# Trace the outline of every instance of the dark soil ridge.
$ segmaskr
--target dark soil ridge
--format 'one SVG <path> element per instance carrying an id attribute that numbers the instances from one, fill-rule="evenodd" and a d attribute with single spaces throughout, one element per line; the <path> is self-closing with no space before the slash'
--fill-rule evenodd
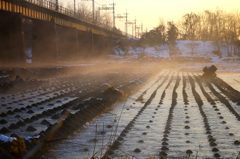
<path id="1" fill-rule="evenodd" d="M 75 89 L 69 92 L 65 93 L 64 92 L 61 94 L 54 97 L 52 97 L 43 101 L 36 103 L 34 103 L 30 106 L 26 106 L 26 108 L 22 107 L 20 110 L 23 111 L 29 108 L 36 107 L 37 107 L 42 104 L 49 102 L 50 102 L 59 98 L 61 98 L 65 96 L 70 96 L 72 94 L 77 93 L 81 90 L 85 90 L 85 92 L 89 91 L 94 87 L 96 87 L 96 85 L 100 85 L 102 80 L 100 80 L 100 83 L 95 81 L 91 82 L 94 84 L 92 86 L 86 85 L 78 87 Z M 42 114 L 37 114 L 38 117 L 32 116 L 30 121 L 29 119 L 24 121 L 26 123 L 30 123 L 32 122 L 31 120 L 34 120 L 35 121 L 39 119 L 44 117 L 45 116 L 51 116 L 51 114 L 56 113 L 56 112 L 66 108 L 66 105 L 71 105 L 75 102 L 79 102 L 80 99 L 70 102 L 65 104 L 65 105 L 53 108 L 54 109 L 48 109 L 48 111 L 43 111 Z M 82 99 L 86 98 L 90 96 L 91 96 L 91 92 L 88 96 L 83 96 Z M 19 112 L 19 110 L 17 107 L 14 111 L 15 112 Z M 7 114 L 3 113 L 2 112 L 1 116 L 7 116 Z M 7 131 L 2 131 L 2 133 L 5 133 L 9 131 Z M 128 78 L 124 79 L 127 80 L 128 80 Z M 77 76 L 79 76 L 78 74 Z M 75 75 L 74 77 L 76 77 Z"/>
<path id="2" fill-rule="evenodd" d="M 48 127 L 48 129 L 44 132 L 40 133 L 42 139 L 40 142 L 44 143 L 44 147 L 51 148 L 53 147 L 63 139 L 72 134 L 87 122 L 91 120 L 105 111 L 109 108 L 117 103 L 122 97 L 122 93 L 119 92 L 115 90 L 112 90 L 106 94 L 102 95 L 105 99 L 101 102 L 93 103 L 86 108 L 82 110 L 82 109 L 73 114 L 68 115 L 62 123 L 60 128 L 53 134 L 52 135 L 52 139 L 56 142 L 48 142 L 52 140 L 50 140 L 46 140 L 46 136 L 48 136 L 48 134 L 52 133 L 54 127 L 58 125 L 58 123 Z M 121 88 L 125 93 L 125 94 L 130 93 L 128 92 L 135 89 L 138 87 L 140 87 L 141 83 L 136 81 L 125 85 Z M 141 81 L 145 82 L 151 77 L 155 75 L 155 74 L 150 73 L 152 74 L 147 74 L 141 78 L 140 79 Z M 38 158 L 43 154 L 43 150 L 37 149 L 39 150 L 35 153 L 34 158 Z M 26 142 L 28 152 L 33 146 L 32 143 L 28 143 Z M 77 103 L 77 98 L 76 101 Z"/>
<path id="3" fill-rule="evenodd" d="M 216 139 L 210 134 L 212 134 L 210 125 L 209 124 L 207 116 L 203 109 L 203 102 L 200 96 L 195 89 L 195 82 L 193 78 L 189 75 L 188 76 L 191 86 L 193 95 L 198 105 L 200 113 L 203 119 L 204 127 L 205 127 L 207 136 L 209 143 L 210 146 L 213 147 L 212 152 L 213 152 L 215 157 L 220 157 L 219 153 L 214 153 L 220 151 L 216 148 L 217 144 L 216 143 Z"/>
<path id="4" fill-rule="evenodd" d="M 188 105 L 189 104 L 188 97 L 186 91 L 186 78 L 183 74 L 182 79 L 183 77 L 183 88 L 182 92 L 183 96 L 184 104 Z"/>
<path id="5" fill-rule="evenodd" d="M 215 103 L 208 93 L 205 91 L 203 86 L 202 85 L 201 81 L 200 80 L 200 76 L 196 77 L 198 76 L 194 76 L 194 77 L 199 85 L 201 90 L 202 90 L 202 91 L 204 95 L 207 99 L 210 104 L 213 105 L 213 106 L 216 110 L 217 107 Z M 238 145 L 238 141 L 239 142 L 237 139 L 234 143 L 236 145 Z M 224 117 L 222 116 L 220 116 L 219 119 L 224 119 Z M 230 136 L 233 136 L 235 134 L 229 133 Z M 227 122 L 223 121 L 221 122 L 224 124 Z M 225 129 L 229 129 L 227 126 Z"/>
<path id="6" fill-rule="evenodd" d="M 169 150 L 168 146 L 168 142 L 166 141 L 168 141 L 167 137 L 169 133 L 170 135 L 172 121 L 173 117 L 173 113 L 174 109 L 177 104 L 177 93 L 176 91 L 180 83 L 181 79 L 179 76 L 179 73 L 178 73 L 176 78 L 176 82 L 173 89 L 172 98 L 172 103 L 170 109 L 169 107 L 169 112 L 167 120 L 165 127 L 163 138 L 162 141 L 165 143 L 162 143 L 161 152 L 160 150 L 159 154 L 162 158 L 162 156 L 166 156 L 168 155 L 165 151 Z M 165 91 L 169 86 L 172 81 L 173 77 L 172 76 L 169 82 L 169 83 L 164 91 L 165 94 Z"/>
<path id="7" fill-rule="evenodd" d="M 155 97 L 158 90 L 167 80 L 169 77 L 170 72 L 169 74 L 168 72 L 168 76 L 167 74 L 164 79 L 155 90 L 151 95 L 150 97 L 144 105 L 138 112 L 137 114 L 128 124 L 122 131 L 120 134 L 120 136 L 115 140 L 115 138 L 114 137 L 115 142 L 114 140 L 111 145 L 110 145 L 108 150 L 105 153 L 103 158 L 110 158 L 107 156 L 115 154 L 114 153 L 114 150 L 116 150 L 120 148 L 120 146 L 124 141 L 123 137 L 126 137 L 129 132 L 129 129 L 130 131 L 131 127 L 133 127 L 135 122 L 137 119 L 147 107 L 148 106 L 150 105 L 152 101 Z M 141 151 L 136 151 L 138 152 L 142 151 L 140 150 Z M 144 132 L 143 135 L 145 135 Z M 155 84 L 157 83 L 156 81 Z M 150 87 L 152 87 L 151 85 Z M 149 122 L 151 122 L 150 120 Z M 123 142 L 120 142 L 121 141 Z M 116 144 L 117 143 L 119 144 Z"/>
<path id="8" fill-rule="evenodd" d="M 232 102 L 237 103 L 238 103 L 239 106 L 240 104 L 240 93 L 239 91 L 235 89 L 231 86 L 221 79 L 217 77 L 217 78 L 212 81 L 212 82 L 215 86 L 221 90 L 221 92 L 225 94 Z"/>
<path id="9" fill-rule="evenodd" d="M 240 120 L 240 116 L 231 105 L 227 99 L 215 90 L 211 84 L 212 83 L 206 82 L 207 85 L 212 92 L 218 99 L 218 100 L 226 106 L 232 114 L 236 117 L 239 122 Z"/>
<path id="10" fill-rule="evenodd" d="M 173 80 L 173 75 L 172 75 L 169 81 L 162 94 L 160 100 L 159 104 L 162 104 L 166 94 L 166 89 L 169 87 Z M 170 72 L 167 77 L 166 75 L 166 77 L 165 80 L 164 78 L 165 82 L 169 79 L 169 76 Z"/>
<path id="11" fill-rule="evenodd" d="M 161 78 L 162 80 L 162 78 L 165 74 L 167 72 L 164 72 L 152 85 L 148 88 L 138 97 L 136 101 L 142 101 L 143 99 L 143 97 L 147 92 L 150 88 L 160 81 Z"/>
<path id="12" fill-rule="evenodd" d="M 165 71 L 154 83 L 141 94 L 136 101 L 142 101 L 143 100 L 143 96 L 147 93 L 148 90 L 161 80 L 166 73 Z M 170 71 L 168 74 L 169 76 Z"/>

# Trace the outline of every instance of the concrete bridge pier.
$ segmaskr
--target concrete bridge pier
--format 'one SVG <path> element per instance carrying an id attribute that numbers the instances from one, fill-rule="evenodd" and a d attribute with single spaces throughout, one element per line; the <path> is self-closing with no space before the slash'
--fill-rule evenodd
<path id="1" fill-rule="evenodd" d="M 33 33 L 32 50 L 32 62 L 35 63 L 45 63 L 49 64 L 56 63 L 57 61 L 57 52 L 56 33 L 56 26 L 54 22 L 52 21 L 45 21 L 34 19 L 33 22 L 33 30 L 32 35 Z"/>
<path id="2" fill-rule="evenodd" d="M 22 15 L 18 13 L 13 13 L 1 10 L 0 11 L 0 62 L 1 66 L 5 65 L 10 66 L 17 65 L 21 65 L 26 63 L 25 51 L 24 42 L 24 35 L 23 28 Z"/>
<path id="3" fill-rule="evenodd" d="M 105 50 L 106 54 L 110 54 L 110 55 L 114 54 L 114 48 L 116 44 L 113 37 L 105 37 Z"/>
<path id="4" fill-rule="evenodd" d="M 73 61 L 79 59 L 79 53 L 78 36 L 78 32 L 76 28 L 73 28 L 64 26 L 56 25 L 57 37 L 58 58 L 59 61 Z"/>
<path id="5" fill-rule="evenodd" d="M 78 41 L 79 51 L 79 55 L 82 57 L 91 57 L 89 56 L 93 55 L 94 51 L 93 44 L 93 33 L 90 31 L 84 31 L 78 30 Z"/>
<path id="6" fill-rule="evenodd" d="M 99 56 L 103 54 L 105 46 L 105 40 L 103 35 L 95 34 L 93 34 L 93 40 L 94 54 L 95 56 Z"/>

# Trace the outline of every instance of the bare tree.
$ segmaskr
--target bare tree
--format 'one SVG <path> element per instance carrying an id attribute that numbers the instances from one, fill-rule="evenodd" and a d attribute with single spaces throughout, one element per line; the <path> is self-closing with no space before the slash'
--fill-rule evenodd
<path id="1" fill-rule="evenodd" d="M 185 14 L 183 17 L 183 22 L 184 30 L 188 40 L 195 40 L 196 38 L 196 28 L 200 20 L 200 17 L 196 14 L 192 12 L 189 14 Z"/>

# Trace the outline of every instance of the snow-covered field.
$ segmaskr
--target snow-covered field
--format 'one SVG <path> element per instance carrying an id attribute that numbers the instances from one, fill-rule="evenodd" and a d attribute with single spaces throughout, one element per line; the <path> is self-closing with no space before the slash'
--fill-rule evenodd
<path id="1" fill-rule="evenodd" d="M 129 60 L 136 60 L 142 58 L 149 58 L 158 60 L 161 59 L 169 60 L 172 59 L 186 59 L 185 62 L 190 62 L 192 61 L 191 65 L 187 64 L 188 65 L 181 64 L 183 65 L 179 67 L 183 69 L 198 70 L 202 70 L 203 67 L 207 65 L 209 66 L 213 64 L 217 66 L 219 71 L 232 71 L 239 72 L 240 68 L 238 63 L 240 62 L 240 57 L 236 54 L 235 56 L 234 52 L 230 52 L 231 56 L 229 56 L 228 51 L 227 45 L 219 42 L 221 56 L 213 53 L 217 48 L 213 41 L 195 41 L 179 40 L 175 46 L 176 47 L 170 47 L 167 43 L 160 46 L 152 47 L 147 47 L 144 54 L 143 51 L 145 51 L 141 48 L 135 48 L 130 47 L 128 53 L 124 52 L 118 47 L 115 48 L 115 55 L 109 56 L 116 59 L 124 60 L 122 61 Z M 195 46 L 192 53 L 193 44 Z M 230 46 L 229 51 L 233 51 Z"/>

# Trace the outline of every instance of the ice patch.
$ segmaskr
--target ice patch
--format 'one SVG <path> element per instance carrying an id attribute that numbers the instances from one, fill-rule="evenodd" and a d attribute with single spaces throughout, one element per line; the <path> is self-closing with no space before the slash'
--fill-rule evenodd
<path id="1" fill-rule="evenodd" d="M 89 97 L 89 98 L 83 100 L 84 102 L 87 101 L 91 100 L 93 97 Z"/>
<path id="2" fill-rule="evenodd" d="M 107 83 L 105 83 L 101 86 L 111 86 Z"/>
<path id="3" fill-rule="evenodd" d="M 9 137 L 2 135 L 0 135 L 0 141 L 2 141 L 6 143 L 7 142 L 12 142 L 14 140 L 18 140 L 14 137 Z"/>
<path id="4" fill-rule="evenodd" d="M 25 52 L 28 57 L 31 58 L 32 56 L 32 48 L 26 48 Z"/>
<path id="5" fill-rule="evenodd" d="M 133 80 L 135 81 L 131 81 L 128 83 L 133 83 L 137 81 L 143 84 L 144 86 L 144 84 L 141 80 L 137 79 Z"/>
<path id="6" fill-rule="evenodd" d="M 39 135 L 31 137 L 29 136 L 24 139 L 28 141 L 31 142 L 31 139 L 35 138 L 39 138 L 41 136 Z"/>
<path id="7" fill-rule="evenodd" d="M 26 59 L 26 63 L 32 63 L 32 59 Z"/>
<path id="8" fill-rule="evenodd" d="M 10 76 L 8 75 L 4 75 L 6 76 L 0 76 L 0 78 L 5 78 Z"/>
<path id="9" fill-rule="evenodd" d="M 123 85 L 119 85 L 118 88 L 124 87 L 123 86 Z"/>

